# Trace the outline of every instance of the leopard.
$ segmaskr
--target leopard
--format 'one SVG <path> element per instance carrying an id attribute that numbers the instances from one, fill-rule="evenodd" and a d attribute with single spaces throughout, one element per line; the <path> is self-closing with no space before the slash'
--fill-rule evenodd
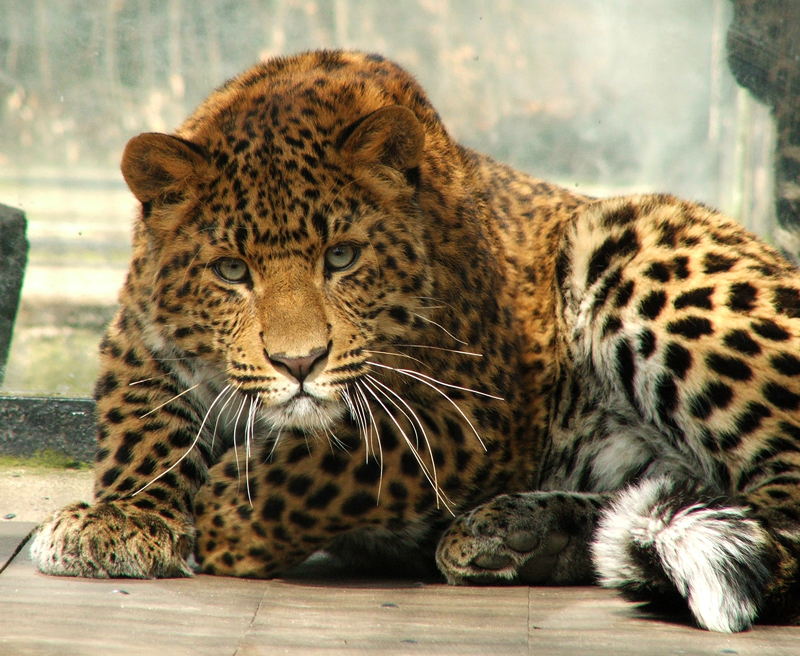
<path id="1" fill-rule="evenodd" d="M 130 269 L 100 349 L 94 501 L 70 503 L 40 524 L 30 557 L 43 573 L 62 576 L 152 578 L 209 575 L 278 578 L 322 554 L 372 576 L 434 576 L 453 585 L 602 585 L 648 607 L 689 613 L 698 628 L 736 633 L 758 622 L 797 624 L 800 611 L 800 274 L 782 255 L 730 218 L 705 205 L 658 193 L 595 198 L 532 177 L 455 142 L 416 78 L 382 55 L 325 49 L 262 61 L 215 90 L 173 134 L 145 133 L 131 138 L 122 155 L 121 172 L 138 204 Z"/>

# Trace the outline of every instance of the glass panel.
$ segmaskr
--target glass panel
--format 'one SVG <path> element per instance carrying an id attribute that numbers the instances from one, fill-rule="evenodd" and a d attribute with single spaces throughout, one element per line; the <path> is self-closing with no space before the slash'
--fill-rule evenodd
<path id="1" fill-rule="evenodd" d="M 411 69 L 427 89 L 455 138 L 542 177 L 596 194 L 660 190 L 707 202 L 731 213 L 762 234 L 769 234 L 773 220 L 771 154 L 775 137 L 769 111 L 736 86 L 726 63 L 725 36 L 732 13 L 726 0 L 412 0 L 287 0 L 236 2 L 228 0 L 72 0 L 0 0 L 0 202 L 26 210 L 29 219 L 30 261 L 4 387 L 6 393 L 90 395 L 97 364 L 95 351 L 103 326 L 111 316 L 129 254 L 130 225 L 136 207 L 117 170 L 126 139 L 142 131 L 170 131 L 216 85 L 260 58 L 316 47 L 350 47 L 381 52 Z"/>

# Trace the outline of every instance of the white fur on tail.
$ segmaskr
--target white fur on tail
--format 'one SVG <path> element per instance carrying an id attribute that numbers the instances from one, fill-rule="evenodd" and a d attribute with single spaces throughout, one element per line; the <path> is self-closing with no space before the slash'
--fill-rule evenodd
<path id="1" fill-rule="evenodd" d="M 769 538 L 755 520 L 748 518 L 746 509 L 700 500 L 700 495 L 678 489 L 671 480 L 661 478 L 645 481 L 626 489 L 601 518 L 592 548 L 594 564 L 604 586 L 639 592 L 652 587 L 652 564 L 656 565 L 686 600 L 698 624 L 710 630 L 725 632 L 740 631 L 750 627 L 758 612 L 763 588 L 770 576 L 767 560 Z M 643 561 L 643 553 L 651 567 L 650 576 Z"/>

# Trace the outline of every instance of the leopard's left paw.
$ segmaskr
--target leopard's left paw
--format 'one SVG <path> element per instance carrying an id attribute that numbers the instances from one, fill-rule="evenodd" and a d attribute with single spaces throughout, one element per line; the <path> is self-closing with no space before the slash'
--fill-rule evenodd
<path id="1" fill-rule="evenodd" d="M 439 541 L 436 557 L 439 568 L 451 584 L 516 582 L 526 584 L 575 584 L 593 581 L 594 573 L 588 548 L 601 503 L 600 497 L 556 492 L 532 492 L 522 494 L 502 495 L 456 519 Z"/>

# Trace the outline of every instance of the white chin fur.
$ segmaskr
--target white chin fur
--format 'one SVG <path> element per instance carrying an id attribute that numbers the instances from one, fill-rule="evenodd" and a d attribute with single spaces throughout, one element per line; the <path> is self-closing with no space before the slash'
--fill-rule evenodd
<path id="1" fill-rule="evenodd" d="M 604 586 L 632 590 L 647 589 L 652 579 L 635 555 L 649 552 L 648 561 L 655 562 L 687 602 L 698 624 L 710 630 L 724 632 L 740 631 L 749 627 L 756 617 L 761 600 L 761 591 L 770 577 L 766 561 L 769 540 L 764 530 L 742 508 L 725 506 L 692 499 L 691 493 L 682 492 L 667 478 L 644 481 L 626 489 L 601 517 L 592 547 L 594 564 Z"/>
<path id="2" fill-rule="evenodd" d="M 308 397 L 302 397 L 276 407 L 262 407 L 259 414 L 272 427 L 276 429 L 297 429 L 307 432 L 318 432 L 331 428 L 333 424 L 343 416 L 345 409 L 343 405 L 331 403 L 320 403 Z"/>

